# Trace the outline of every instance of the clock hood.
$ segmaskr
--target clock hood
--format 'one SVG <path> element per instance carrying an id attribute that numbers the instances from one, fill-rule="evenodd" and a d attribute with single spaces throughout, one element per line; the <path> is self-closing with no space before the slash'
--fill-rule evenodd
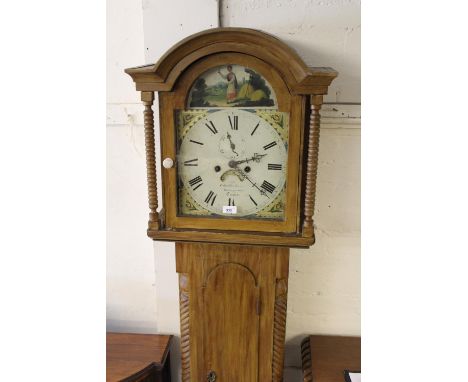
<path id="1" fill-rule="evenodd" d="M 136 89 L 140 91 L 171 91 L 178 78 L 184 70 L 196 61 L 211 54 L 230 52 L 248 54 L 271 64 L 282 76 L 291 92 L 295 94 L 326 94 L 328 86 L 338 74 L 334 69 L 326 68 L 308 67 L 295 51 L 275 36 L 261 31 L 247 28 L 213 28 L 192 35 L 182 40 L 166 52 L 159 61 L 153 64 L 126 69 L 125 72 L 130 75 L 136 84 Z"/>

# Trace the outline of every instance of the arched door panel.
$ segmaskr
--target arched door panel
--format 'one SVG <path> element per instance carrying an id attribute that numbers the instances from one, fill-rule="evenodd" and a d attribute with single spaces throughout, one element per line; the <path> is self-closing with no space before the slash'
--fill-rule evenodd
<path id="1" fill-rule="evenodd" d="M 225 263 L 214 268 L 209 274 L 203 291 L 204 318 L 204 345 L 206 374 L 212 372 L 218 382 L 256 382 L 258 378 L 258 355 L 259 321 L 258 309 L 259 299 L 259 290 L 254 276 L 247 267 L 234 263 Z"/>

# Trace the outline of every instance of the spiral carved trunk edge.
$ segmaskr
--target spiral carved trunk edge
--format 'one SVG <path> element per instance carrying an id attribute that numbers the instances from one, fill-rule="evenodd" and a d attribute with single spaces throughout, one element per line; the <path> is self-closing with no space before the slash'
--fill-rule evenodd
<path id="1" fill-rule="evenodd" d="M 307 338 L 302 341 L 301 346 L 302 367 L 303 375 L 303 382 L 312 382 L 312 368 L 311 370 L 312 364 L 311 357 L 310 340 L 308 336 Z"/>
<path id="2" fill-rule="evenodd" d="M 316 183 L 317 177 L 318 154 L 320 131 L 320 111 L 323 100 L 323 96 L 312 96 L 311 101 L 310 128 L 309 132 L 307 158 L 305 194 L 304 207 L 304 215 L 303 232 L 307 235 L 312 235 L 313 229 L 313 217 L 315 206 Z"/>
<path id="3" fill-rule="evenodd" d="M 189 276 L 186 274 L 179 274 L 179 287 L 180 321 L 181 343 L 181 360 L 182 378 L 182 382 L 190 382 L 191 378 L 190 367 L 190 306 L 189 280 Z"/>
<path id="4" fill-rule="evenodd" d="M 276 283 L 275 295 L 274 318 L 273 347 L 272 372 L 272 382 L 281 382 L 283 379 L 284 353 L 284 347 L 286 326 L 287 306 L 287 292 L 288 284 L 287 279 L 279 279 Z"/>
<path id="5" fill-rule="evenodd" d="M 156 169 L 155 148 L 154 121 L 154 114 L 152 108 L 154 97 L 154 92 L 142 92 L 142 100 L 145 107 L 144 112 L 145 145 L 146 151 L 147 182 L 148 190 L 148 201 L 150 210 L 149 221 L 150 228 L 159 229 L 159 216 L 157 210 L 158 206 L 157 183 Z"/>

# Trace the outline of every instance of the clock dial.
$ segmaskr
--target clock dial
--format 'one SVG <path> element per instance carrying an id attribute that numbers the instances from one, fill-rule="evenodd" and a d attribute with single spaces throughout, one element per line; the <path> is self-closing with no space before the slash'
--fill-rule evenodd
<path id="1" fill-rule="evenodd" d="M 178 160 L 179 194 L 179 213 L 186 214 L 258 218 L 281 218 L 284 211 L 283 204 L 287 165 L 287 122 L 287 114 L 276 112 L 262 112 L 254 110 L 217 110 L 205 111 L 196 118 L 185 118 L 193 121 L 179 128 Z"/>

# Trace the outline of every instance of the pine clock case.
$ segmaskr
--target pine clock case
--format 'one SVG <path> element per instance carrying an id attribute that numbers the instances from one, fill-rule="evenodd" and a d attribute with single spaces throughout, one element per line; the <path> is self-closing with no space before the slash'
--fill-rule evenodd
<path id="1" fill-rule="evenodd" d="M 190 36 L 173 47 L 155 64 L 125 70 L 135 82 L 145 107 L 144 115 L 147 170 L 150 214 L 147 234 L 155 240 L 247 244 L 294 247 L 307 247 L 314 243 L 313 217 L 315 198 L 320 120 L 320 108 L 331 81 L 338 75 L 332 68 L 309 68 L 292 49 L 278 39 L 259 31 L 241 28 L 216 28 Z M 207 70 L 217 65 L 236 64 L 251 68 L 262 75 L 272 86 L 277 98 L 279 112 L 289 112 L 289 141 L 285 207 L 285 219 L 281 221 L 255 220 L 228 218 L 177 216 L 177 166 L 167 169 L 162 167 L 162 209 L 158 212 L 153 103 L 155 90 L 159 96 L 161 152 L 159 166 L 164 158 L 176 159 L 177 152 L 176 141 L 175 112 L 187 108 L 187 98 L 194 81 Z"/>
<path id="2" fill-rule="evenodd" d="M 133 78 L 145 106 L 144 114 L 146 155 L 150 214 L 148 235 L 155 240 L 176 241 L 176 269 L 179 274 L 179 290 L 180 302 L 182 381 L 189 382 L 206 380 L 212 382 L 217 380 L 233 382 L 282 381 L 287 304 L 289 247 L 307 247 L 314 242 L 312 215 L 314 210 L 320 119 L 320 108 L 329 85 L 338 73 L 328 68 L 307 68 L 295 52 L 277 39 L 259 31 L 235 28 L 222 28 L 209 30 L 189 37 L 173 47 L 157 64 L 126 70 Z M 288 203 L 292 202 L 288 211 L 285 226 L 264 225 L 261 232 L 256 224 L 245 228 L 245 220 L 233 219 L 232 228 L 220 229 L 219 222 L 210 218 L 206 226 L 199 228 L 181 228 L 176 224 L 191 224 L 180 220 L 176 214 L 176 178 L 163 168 L 163 208 L 158 212 L 153 105 L 155 91 L 159 92 L 160 105 L 161 159 L 168 153 L 175 153 L 173 114 L 177 107 L 185 106 L 189 81 L 221 57 L 222 65 L 239 62 L 251 67 L 271 82 L 279 102 L 279 109 L 284 108 L 296 119 L 289 126 L 297 149 L 288 159 L 288 176 L 294 174 L 295 186 L 288 185 Z"/>

